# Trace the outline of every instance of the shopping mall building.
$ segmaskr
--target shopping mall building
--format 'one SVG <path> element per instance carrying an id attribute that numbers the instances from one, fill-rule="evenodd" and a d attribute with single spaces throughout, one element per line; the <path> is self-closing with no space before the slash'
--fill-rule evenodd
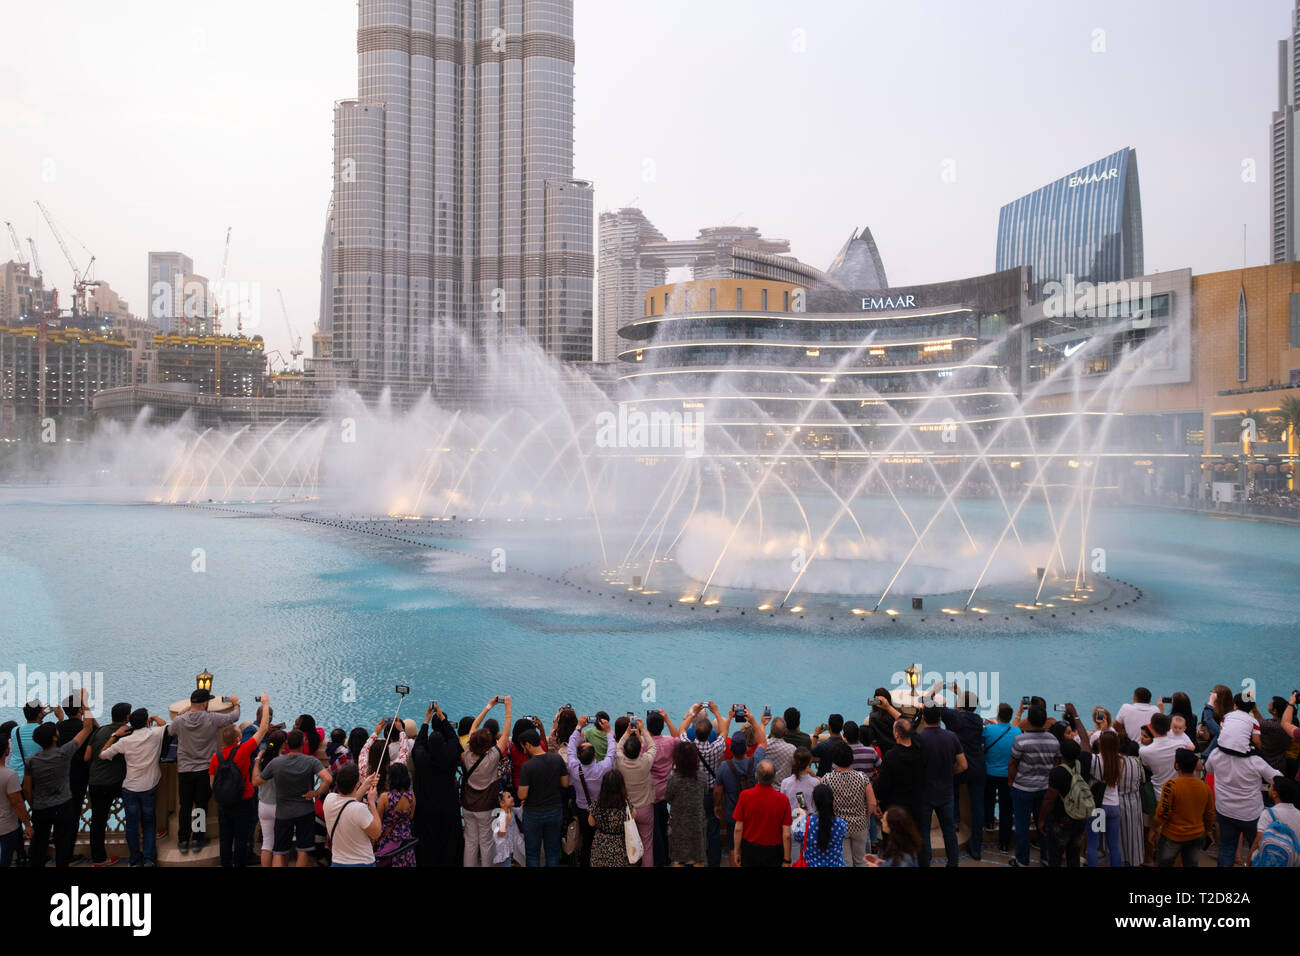
<path id="1" fill-rule="evenodd" d="M 1300 396 L 1300 264 L 1287 263 L 1202 275 L 1183 270 L 1106 283 L 1047 283 L 1040 297 L 1031 299 L 1030 268 L 1022 267 L 963 280 L 850 293 L 764 280 L 712 279 L 660 286 L 645 293 L 643 315 L 620 329 L 619 373 L 628 410 L 692 412 L 705 423 L 709 454 L 748 457 L 800 450 L 834 463 L 877 458 L 903 475 L 934 463 L 945 474 L 982 455 L 1008 475 L 1030 454 L 1057 453 L 1062 468 L 1081 455 L 1098 456 L 1106 482 L 1133 494 L 1207 495 L 1216 482 L 1254 491 L 1287 488 L 1295 468 L 1297 448 L 1281 411 L 1284 396 Z"/>

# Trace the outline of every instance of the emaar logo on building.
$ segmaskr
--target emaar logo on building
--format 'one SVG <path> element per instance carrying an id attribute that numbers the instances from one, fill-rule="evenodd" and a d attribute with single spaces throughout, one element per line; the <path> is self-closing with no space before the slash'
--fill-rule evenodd
<path id="1" fill-rule="evenodd" d="M 1076 174 L 1070 177 L 1068 181 L 1068 187 L 1073 188 L 1083 185 L 1097 183 L 1118 177 L 1119 173 L 1118 168 L 1113 167 L 1103 171 L 1080 175 Z"/>
<path id="2" fill-rule="evenodd" d="M 861 309 L 865 311 L 873 310 L 915 308 L 915 295 L 901 295 L 896 297 L 861 297 Z"/>

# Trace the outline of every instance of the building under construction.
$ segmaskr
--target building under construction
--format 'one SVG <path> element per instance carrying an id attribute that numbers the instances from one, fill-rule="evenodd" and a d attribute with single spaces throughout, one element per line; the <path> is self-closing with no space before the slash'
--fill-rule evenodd
<path id="1" fill-rule="evenodd" d="M 241 398 L 262 396 L 266 367 L 263 338 L 259 336 L 158 333 L 153 337 L 154 382 L 165 385 L 187 384 L 192 386 L 198 394 Z M 219 379 L 220 389 L 214 386 Z"/>
<path id="2" fill-rule="evenodd" d="M 42 427 L 43 419 L 86 418 L 92 410 L 91 399 L 97 392 L 125 384 L 128 350 L 128 341 L 97 316 L 49 319 L 42 328 L 40 320 L 15 316 L 0 327 L 0 438 L 17 439 Z M 44 376 L 41 372 L 41 352 L 44 351 Z"/>

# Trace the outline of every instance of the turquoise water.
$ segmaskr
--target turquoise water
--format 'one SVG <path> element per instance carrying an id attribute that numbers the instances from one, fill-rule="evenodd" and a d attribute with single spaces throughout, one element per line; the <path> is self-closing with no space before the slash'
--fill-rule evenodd
<path id="1" fill-rule="evenodd" d="M 650 679 L 655 701 L 675 719 L 699 698 L 783 709 L 793 703 L 814 719 L 834 710 L 859 719 L 871 690 L 914 661 L 927 671 L 978 671 L 996 675 L 997 699 L 1015 701 L 1024 693 L 1116 709 L 1139 683 L 1159 694 L 1184 689 L 1198 706 L 1213 684 L 1257 680 L 1260 695 L 1286 694 L 1299 685 L 1300 529 L 1169 512 L 1117 509 L 1095 513 L 1090 543 L 1105 547 L 1109 573 L 1144 589 L 1138 605 L 1084 618 L 991 625 L 908 620 L 847 633 L 811 622 L 771 624 L 735 619 L 704 620 L 708 609 L 645 610 L 523 573 L 526 567 L 551 572 L 575 563 L 557 529 L 511 546 L 512 570 L 496 575 L 486 568 L 492 540 L 466 535 L 439 552 L 286 519 L 263 507 L 253 513 L 152 505 L 50 503 L 17 492 L 0 505 L 0 568 L 6 597 L 0 627 L 0 670 L 103 671 L 105 698 L 161 709 L 193 688 L 193 676 L 207 666 L 216 676 L 214 691 L 250 697 L 269 691 L 281 718 L 307 709 L 328 725 L 368 725 L 395 706 L 394 683 L 409 683 L 414 694 L 402 713 L 418 717 L 429 698 L 437 698 L 452 717 L 476 712 L 493 693 L 513 694 L 517 712 L 549 715 L 563 702 L 585 711 L 644 711 Z M 199 547 L 207 566 L 201 574 L 191 570 Z M 0 707 L 0 720 L 18 715 Z"/>

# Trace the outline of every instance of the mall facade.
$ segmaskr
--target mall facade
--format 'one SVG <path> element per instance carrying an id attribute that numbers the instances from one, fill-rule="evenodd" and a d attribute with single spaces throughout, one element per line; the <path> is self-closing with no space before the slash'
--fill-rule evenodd
<path id="1" fill-rule="evenodd" d="M 620 328 L 620 400 L 630 410 L 691 413 L 704 424 L 710 456 L 756 457 L 809 453 L 829 462 L 880 460 L 899 476 L 961 473 L 974 458 L 985 457 L 1004 485 L 1030 455 L 1057 455 L 1044 480 L 1084 459 L 1098 461 L 1101 484 L 1133 496 L 1240 496 L 1293 488 L 1297 454 L 1294 429 L 1283 413 L 1283 398 L 1300 396 L 1300 262 L 1199 275 L 1183 269 L 1111 283 L 1046 283 L 1035 297 L 1027 266 L 950 282 L 853 292 L 763 280 L 713 279 L 658 286 L 645 293 L 641 317 Z"/>
<path id="2" fill-rule="evenodd" d="M 620 329 L 619 375 L 626 404 L 643 411 L 695 412 L 707 425 L 711 454 L 771 453 L 788 446 L 834 458 L 968 457 L 1008 421 L 1017 403 L 1019 353 L 1015 329 L 1026 306 L 1027 272 L 1017 269 L 959 281 L 857 292 L 764 280 L 706 279 L 656 287 L 645 293 L 642 316 Z"/>

